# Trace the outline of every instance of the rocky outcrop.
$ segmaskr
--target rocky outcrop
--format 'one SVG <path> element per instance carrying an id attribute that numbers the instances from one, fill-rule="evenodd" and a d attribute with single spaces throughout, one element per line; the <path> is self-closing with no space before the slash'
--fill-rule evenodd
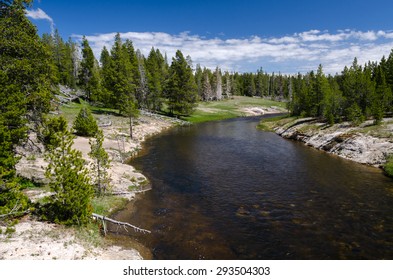
<path id="1" fill-rule="evenodd" d="M 106 124 L 100 126 L 104 134 L 104 141 L 103 146 L 109 155 L 112 162 L 108 171 L 111 179 L 112 192 L 130 200 L 134 197 L 136 192 L 146 188 L 148 180 L 143 174 L 130 165 L 125 163 L 126 159 L 136 154 L 141 149 L 141 145 L 145 138 L 159 133 L 162 131 L 175 125 L 185 125 L 187 122 L 147 112 L 142 112 L 134 127 L 134 138 L 130 139 L 127 133 L 123 133 L 128 130 L 128 119 L 122 117 L 110 115 L 106 116 L 98 115 L 94 115 L 100 122 Z M 17 175 L 32 180 L 37 183 L 43 184 L 47 184 L 48 182 L 45 176 L 45 170 L 48 164 L 44 157 L 44 147 L 37 138 L 36 133 L 29 133 L 29 139 L 21 146 L 17 147 L 17 154 L 21 157 L 16 166 Z M 90 150 L 89 138 L 77 136 L 74 140 L 73 148 L 80 151 L 88 167 L 91 160 L 88 154 Z M 51 193 L 47 192 L 43 194 L 29 194 L 31 199 L 40 198 Z"/>
<path id="2" fill-rule="evenodd" d="M 392 119 L 385 119 L 383 124 L 379 126 L 373 126 L 372 121 L 368 121 L 357 127 L 353 127 L 348 123 L 343 123 L 330 126 L 312 118 L 304 118 L 292 121 L 284 125 L 274 128 L 276 133 L 285 138 L 297 140 L 302 142 L 309 146 L 361 163 L 376 166 L 380 166 L 384 164 L 388 155 L 393 153 L 393 128 L 391 124 Z"/>

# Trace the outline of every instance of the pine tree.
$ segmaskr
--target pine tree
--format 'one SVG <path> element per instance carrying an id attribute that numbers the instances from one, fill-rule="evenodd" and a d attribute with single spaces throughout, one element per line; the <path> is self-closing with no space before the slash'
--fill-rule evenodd
<path id="1" fill-rule="evenodd" d="M 75 131 L 77 135 L 84 136 L 89 136 L 87 137 L 93 136 L 97 133 L 98 127 L 97 123 L 94 117 L 89 109 L 85 107 L 83 107 L 79 112 L 73 124 L 73 128 Z"/>
<path id="2" fill-rule="evenodd" d="M 185 58 L 180 50 L 178 50 L 175 57 L 173 58 L 172 63 L 169 70 L 169 78 L 166 89 L 166 95 L 168 98 L 168 107 L 171 114 L 183 114 L 187 115 L 191 114 L 195 107 L 196 107 L 198 98 L 197 93 L 197 88 L 193 74 L 192 69 Z"/>
<path id="3" fill-rule="evenodd" d="M 323 100 L 329 100 L 324 97 L 330 95 L 331 95 L 330 88 L 330 86 L 328 80 L 324 74 L 322 65 L 320 64 L 318 68 L 316 78 L 315 76 L 314 90 L 313 88 L 314 94 L 313 106 L 316 107 L 315 113 L 316 113 L 315 117 L 322 117 L 324 112 L 324 104 Z"/>
<path id="4" fill-rule="evenodd" d="M 202 91 L 201 99 L 204 101 L 209 101 L 213 99 L 213 93 L 211 85 L 210 78 L 211 73 L 209 69 L 204 68 L 202 76 L 202 88 L 201 93 Z"/>
<path id="5" fill-rule="evenodd" d="M 9 130 L 4 126 L 0 122 L 0 220 L 3 221 L 18 215 L 18 213 L 25 211 L 29 205 L 27 196 L 22 193 L 20 185 L 17 180 L 15 176 L 15 166 L 17 159 L 14 155 L 12 147 L 11 134 Z"/>
<path id="6" fill-rule="evenodd" d="M 97 63 L 92 50 L 86 37 L 83 37 L 82 42 L 82 59 L 79 72 L 79 84 L 86 93 L 88 101 L 94 101 L 98 100 L 99 90 L 99 79 L 97 67 Z"/>
<path id="7" fill-rule="evenodd" d="M 329 89 L 324 92 L 323 101 L 322 100 L 323 108 L 323 116 L 325 117 L 329 124 L 333 124 L 343 116 L 343 107 L 345 103 L 345 100 L 341 92 L 337 83 L 334 79 L 330 79 L 329 84 L 330 82 Z"/>
<path id="8" fill-rule="evenodd" d="M 50 78 L 52 83 L 56 85 L 60 83 L 60 74 L 58 66 L 56 65 L 55 54 L 55 48 L 56 48 L 54 39 L 52 35 L 50 34 L 43 34 L 41 39 L 44 47 L 46 50 L 48 54 L 48 58 L 50 70 Z"/>
<path id="9" fill-rule="evenodd" d="M 150 109 L 151 105 L 150 104 L 151 99 L 149 95 L 150 95 L 147 77 L 145 69 L 146 69 L 145 64 L 145 59 L 140 50 L 138 49 L 136 53 L 138 67 L 139 77 L 139 81 L 137 89 L 137 96 L 139 96 L 139 107 L 142 108 L 146 109 Z"/>
<path id="10" fill-rule="evenodd" d="M 109 83 L 111 87 L 110 89 L 113 93 L 115 106 L 119 111 L 119 113 L 131 118 L 130 121 L 135 114 L 134 108 L 137 108 L 135 94 L 137 86 L 134 80 L 135 76 L 138 75 L 138 71 L 136 67 L 137 63 L 135 53 L 133 52 L 132 41 L 127 40 L 124 47 L 119 32 L 115 37 L 115 41 L 111 51 L 111 74 Z M 129 135 L 132 135 L 131 131 Z"/>
<path id="11" fill-rule="evenodd" d="M 74 138 L 65 125 L 60 132 L 59 130 L 56 134 L 58 146 L 50 149 L 47 155 L 49 162 L 45 175 L 49 180 L 49 185 L 54 194 L 50 199 L 48 215 L 47 217 L 55 222 L 69 225 L 74 224 L 82 225 L 88 222 L 91 216 L 92 212 L 91 200 L 93 195 L 93 191 L 85 164 L 81 152 L 72 148 Z M 59 123 L 64 123 L 67 121 L 63 120 Z"/>
<path id="12" fill-rule="evenodd" d="M 165 75 L 166 75 L 164 66 L 165 62 L 159 50 L 152 48 L 150 52 L 146 61 L 147 79 L 148 86 L 150 95 L 148 99 L 149 109 L 155 111 L 160 111 L 163 103 L 162 97 L 163 93 L 163 87 L 165 79 Z"/>
<path id="13" fill-rule="evenodd" d="M 79 65 L 78 46 L 75 42 L 74 43 L 70 37 L 66 44 L 66 51 L 65 58 L 66 56 L 65 67 L 66 77 L 65 84 L 72 88 L 76 88 L 78 76 L 79 69 Z"/>
<path id="14" fill-rule="evenodd" d="M 107 153 L 103 147 L 104 136 L 102 130 L 98 130 L 94 138 L 90 139 L 89 142 L 91 149 L 89 155 L 93 161 L 92 168 L 94 175 L 94 186 L 96 186 L 96 192 L 99 196 L 107 191 L 110 185 L 110 178 L 108 173 L 108 169 L 110 166 L 110 162 L 109 157 Z"/>
<path id="15" fill-rule="evenodd" d="M 104 47 L 101 53 L 100 60 L 101 65 L 100 72 L 100 78 L 102 86 L 101 89 L 101 93 L 99 97 L 98 101 L 102 102 L 106 107 L 115 108 L 116 103 L 115 98 L 113 91 L 114 73 L 111 56 L 105 46 Z"/>
<path id="16" fill-rule="evenodd" d="M 0 43 L 0 215 L 5 214 L 15 206 L 21 211 L 25 210 L 27 206 L 27 198 L 21 191 L 15 175 L 15 166 L 18 158 L 15 154 L 15 146 L 25 140 L 27 135 L 28 125 L 30 129 L 37 129 L 42 121 L 42 115 L 49 110 L 51 95 L 51 83 L 50 74 L 51 66 L 49 53 L 39 37 L 34 26 L 27 18 L 25 8 L 31 1 L 24 1 L 2 1 L 0 5 L 0 32 L 1 36 Z"/>
<path id="17" fill-rule="evenodd" d="M 375 79 L 376 85 L 376 89 L 372 98 L 372 102 L 371 109 L 375 120 L 375 124 L 380 124 L 383 118 L 385 112 L 389 109 L 393 99 L 391 90 L 389 86 L 387 85 L 385 77 L 384 72 L 380 65 L 376 70 L 376 75 Z"/>
<path id="18" fill-rule="evenodd" d="M 38 125 L 42 120 L 42 114 L 49 110 L 51 97 L 50 70 L 49 54 L 37 34 L 35 26 L 25 17 L 25 3 L 30 3 L 30 1 L 12 1 L 12 5 L 3 4 L 0 19 L 0 32 L 1 36 L 0 45 L 1 54 L 0 59 L 0 95 L 5 95 L 0 99 L 6 99 L 16 105 L 16 115 L 11 117 L 13 124 L 9 126 L 17 129 L 24 125 L 26 118 Z M 8 112 L 8 109 L 2 107 L 1 112 Z"/>
<path id="19" fill-rule="evenodd" d="M 216 100 L 221 100 L 222 98 L 222 76 L 221 71 L 217 66 L 215 74 L 216 78 L 216 90 L 215 88 L 216 96 Z"/>
<path id="20" fill-rule="evenodd" d="M 200 64 L 197 64 L 196 66 L 195 75 L 195 79 L 197 86 L 198 95 L 201 100 L 203 100 L 202 95 L 203 97 L 202 88 L 203 72 L 201 67 Z"/>

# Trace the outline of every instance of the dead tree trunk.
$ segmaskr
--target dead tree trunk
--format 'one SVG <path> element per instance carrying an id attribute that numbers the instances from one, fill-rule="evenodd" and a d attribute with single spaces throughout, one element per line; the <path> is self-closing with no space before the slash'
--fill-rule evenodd
<path id="1" fill-rule="evenodd" d="M 101 220 L 103 224 L 104 235 L 106 235 L 107 231 L 106 222 L 108 222 L 121 226 L 128 232 L 127 229 L 127 227 L 129 227 L 133 229 L 137 232 L 147 233 L 151 233 L 151 231 L 137 227 L 133 225 L 128 223 L 115 220 L 95 213 L 92 214 L 93 218 L 94 218 L 98 220 Z"/>

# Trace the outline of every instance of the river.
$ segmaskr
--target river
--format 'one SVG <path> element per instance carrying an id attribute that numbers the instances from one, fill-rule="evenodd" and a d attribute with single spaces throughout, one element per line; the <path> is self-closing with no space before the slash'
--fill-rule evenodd
<path id="1" fill-rule="evenodd" d="M 139 196 L 132 207 L 120 212 L 117 216 L 143 228 L 151 229 L 152 233 L 147 235 L 130 233 L 131 237 L 149 249 L 153 259 L 393 259 L 393 180 L 384 176 L 379 169 L 358 164 L 314 149 L 293 141 L 284 139 L 273 133 L 260 131 L 255 128 L 261 117 L 255 118 L 242 118 L 176 128 L 147 140 L 142 154 L 130 163 L 149 177 L 153 189 Z"/>

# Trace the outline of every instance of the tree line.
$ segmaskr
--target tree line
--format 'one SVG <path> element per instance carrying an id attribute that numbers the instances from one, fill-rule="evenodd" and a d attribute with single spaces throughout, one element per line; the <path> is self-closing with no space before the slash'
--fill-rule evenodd
<path id="1" fill-rule="evenodd" d="M 132 41 L 128 39 L 124 41 L 118 32 L 115 37 L 113 45 L 109 51 L 105 46 L 101 52 L 99 62 L 95 57 L 87 39 L 83 37 L 80 48 L 70 40 L 65 43 L 57 31 L 52 35 L 44 34 L 42 41 L 50 53 L 51 61 L 51 66 L 54 70 L 53 83 L 58 83 L 66 85 L 72 88 L 80 88 L 84 90 L 88 101 L 104 107 L 118 109 L 119 113 L 127 116 L 136 115 L 139 108 L 151 111 L 161 111 L 165 102 L 166 107 L 171 114 L 190 114 L 197 101 L 197 89 L 189 56 L 185 57 L 179 49 L 169 66 L 166 56 L 157 49 L 152 48 L 147 57 L 142 54 L 140 50 L 134 48 Z"/>

